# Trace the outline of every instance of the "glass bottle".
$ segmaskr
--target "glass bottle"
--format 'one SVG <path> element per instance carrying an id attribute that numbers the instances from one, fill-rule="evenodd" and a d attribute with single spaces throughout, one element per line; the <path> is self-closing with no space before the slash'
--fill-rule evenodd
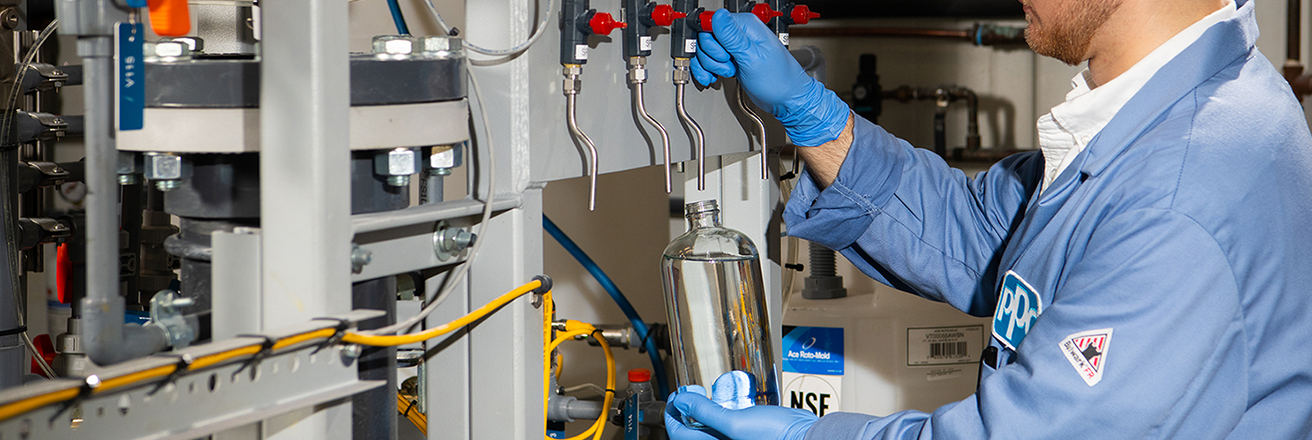
<path id="1" fill-rule="evenodd" d="M 685 209 L 690 230 L 672 241 L 664 251 L 662 266 L 668 319 L 670 324 L 672 354 L 679 386 L 702 385 L 709 393 L 714 382 L 722 373 L 739 370 L 748 374 L 754 389 L 753 401 L 757 404 L 778 405 L 778 372 L 770 334 L 772 329 L 764 296 L 760 258 L 754 243 L 742 233 L 720 225 L 718 205 L 714 200 L 686 204 Z"/>

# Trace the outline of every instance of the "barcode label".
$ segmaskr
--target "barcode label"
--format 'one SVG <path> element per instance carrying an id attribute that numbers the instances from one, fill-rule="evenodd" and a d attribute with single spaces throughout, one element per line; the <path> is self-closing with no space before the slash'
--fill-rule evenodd
<path id="1" fill-rule="evenodd" d="M 984 348 L 985 335 L 983 325 L 940 327 L 926 328 L 907 328 L 907 366 L 917 366 L 965 364 L 973 363 Z"/>
<path id="2" fill-rule="evenodd" d="M 930 359 L 960 359 L 968 356 L 968 342 L 933 343 L 930 344 Z"/>

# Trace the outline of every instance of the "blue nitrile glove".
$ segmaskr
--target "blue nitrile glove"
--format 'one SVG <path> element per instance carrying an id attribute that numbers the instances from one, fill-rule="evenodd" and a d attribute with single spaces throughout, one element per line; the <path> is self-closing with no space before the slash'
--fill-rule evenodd
<path id="1" fill-rule="evenodd" d="M 712 391 L 718 401 L 707 400 L 704 387 L 692 385 L 682 388 L 667 399 L 665 419 L 667 433 L 672 440 L 711 440 L 724 438 L 742 440 L 802 440 L 818 418 L 810 412 L 804 410 L 774 406 L 751 406 L 751 398 L 740 394 L 726 402 L 718 402 L 724 393 Z M 709 427 L 715 431 L 693 429 L 682 423 L 685 415 Z M 721 387 L 722 380 L 717 380 L 711 389 L 716 390 Z M 747 407 L 741 409 L 725 407 L 730 406 L 742 407 L 745 402 Z M 736 389 L 746 389 L 750 391 L 750 386 Z M 726 373 L 722 379 L 733 373 Z"/>
<path id="2" fill-rule="evenodd" d="M 793 144 L 800 146 L 816 146 L 836 139 L 847 124 L 849 112 L 848 106 L 820 82 L 808 76 L 794 58 L 773 33 L 755 15 L 748 13 L 732 14 L 723 9 L 715 12 L 712 21 L 713 33 L 699 33 L 696 59 L 691 61 L 691 72 L 700 84 L 709 85 L 715 81 L 715 75 L 722 77 L 736 77 L 758 106 L 770 112 L 785 128 Z"/>

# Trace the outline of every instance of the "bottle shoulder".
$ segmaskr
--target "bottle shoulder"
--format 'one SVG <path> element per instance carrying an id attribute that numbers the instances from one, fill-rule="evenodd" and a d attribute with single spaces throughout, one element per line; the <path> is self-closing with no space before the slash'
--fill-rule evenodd
<path id="1" fill-rule="evenodd" d="M 753 242 L 744 234 L 738 231 L 726 228 L 698 228 L 687 232 L 673 240 L 666 248 L 663 254 L 665 258 L 692 260 L 730 260 L 758 258 L 759 254 Z"/>

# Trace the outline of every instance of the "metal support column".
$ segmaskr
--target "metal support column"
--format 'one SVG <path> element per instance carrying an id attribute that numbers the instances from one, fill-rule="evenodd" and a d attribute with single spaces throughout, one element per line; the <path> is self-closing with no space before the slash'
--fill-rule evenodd
<path id="1" fill-rule="evenodd" d="M 349 94 L 348 7 L 346 2 L 307 0 L 282 0 L 262 4 L 262 23 L 277 23 L 263 28 L 261 61 L 261 214 L 263 315 L 265 328 L 348 311 L 350 307 L 349 146 Z M 263 434 L 272 439 L 347 439 L 351 432 L 351 405 L 349 401 L 265 420 Z"/>

